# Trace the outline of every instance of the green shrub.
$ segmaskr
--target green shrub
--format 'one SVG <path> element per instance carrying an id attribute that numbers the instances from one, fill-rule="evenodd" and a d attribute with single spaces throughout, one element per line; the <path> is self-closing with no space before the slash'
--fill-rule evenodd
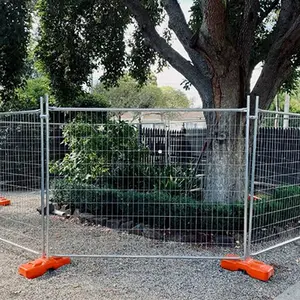
<path id="1" fill-rule="evenodd" d="M 78 208 L 83 212 L 87 212 L 106 217 L 115 218 L 127 218 L 133 220 L 136 224 L 140 223 L 159 228 L 169 228 L 174 230 L 185 229 L 191 229 L 214 233 L 235 232 L 242 232 L 244 228 L 244 204 L 240 202 L 228 205 L 226 204 L 211 204 L 198 201 L 193 198 L 182 195 L 172 195 L 163 191 L 145 192 L 137 192 L 132 190 L 124 191 L 106 188 L 100 188 L 95 185 L 89 184 L 81 184 L 64 180 L 55 180 L 52 185 L 52 197 L 54 201 L 63 204 L 69 204 L 73 209 Z M 288 193 L 286 198 L 282 197 L 286 191 L 285 187 L 274 191 L 274 195 L 282 195 L 277 200 L 274 196 L 270 199 L 260 200 L 254 202 L 254 209 L 253 228 L 270 227 L 280 223 L 299 218 L 300 214 L 300 203 L 298 191 L 295 187 L 294 195 Z"/>
<path id="2" fill-rule="evenodd" d="M 109 121 L 103 124 L 92 124 L 78 118 L 66 126 L 63 131 L 64 143 L 68 148 L 70 152 L 66 154 L 63 160 L 54 162 L 51 167 L 51 172 L 63 176 L 70 181 L 74 181 L 88 183 L 92 183 L 103 182 L 103 178 L 120 178 L 128 174 L 133 176 L 139 173 L 138 167 L 140 166 L 138 163 L 143 155 L 147 153 L 147 149 L 139 145 L 137 139 L 137 133 L 136 128 L 122 121 L 118 122 L 113 121 Z"/>
<path id="3" fill-rule="evenodd" d="M 277 188 L 273 191 L 273 199 L 292 198 L 290 197 L 300 200 L 300 186 L 285 186 Z"/>
<path id="4" fill-rule="evenodd" d="M 300 217 L 300 186 L 286 186 L 274 189 L 272 195 L 266 199 L 255 202 L 254 209 L 254 227 L 258 227 L 283 226 L 292 221 L 298 220 Z"/>
<path id="5" fill-rule="evenodd" d="M 133 189 L 139 191 L 148 191 L 156 189 L 167 191 L 172 194 L 181 194 L 192 188 L 190 185 L 190 178 L 193 177 L 193 170 L 184 166 L 164 165 L 151 165 L 149 162 L 150 156 L 150 152 L 148 148 L 140 143 L 138 139 L 138 133 L 136 127 L 123 121 L 108 121 L 98 125 L 92 124 L 78 115 L 74 121 L 66 125 L 63 131 L 64 140 L 64 144 L 68 147 L 69 151 L 62 160 L 52 163 L 51 168 L 51 173 L 61 176 L 70 181 L 73 181 L 94 184 L 101 186 L 105 185 L 117 189 Z M 197 187 L 198 181 L 194 180 L 193 187 Z"/>
<path id="6" fill-rule="evenodd" d="M 81 184 L 64 180 L 57 180 L 52 183 L 52 200 L 61 204 L 69 204 L 73 209 L 78 207 L 81 211 L 112 218 L 127 217 L 137 223 L 141 223 L 158 228 L 183 229 L 196 229 L 213 232 L 220 231 L 234 231 L 243 229 L 243 216 L 244 210 L 243 205 L 239 204 L 233 205 L 221 205 L 204 204 L 190 197 L 182 195 L 171 195 L 168 193 L 159 191 L 149 192 L 138 192 L 131 190 L 125 191 L 100 188 L 91 184 Z"/>
<path id="7" fill-rule="evenodd" d="M 82 211 L 108 217 L 114 217 L 127 216 L 137 223 L 141 222 L 156 227 L 186 228 L 195 226 L 195 218 L 199 204 L 196 200 L 187 197 L 177 196 L 172 197 L 170 194 L 160 192 L 142 193 L 134 191 L 124 191 L 108 189 L 101 189 L 94 185 L 88 184 L 79 184 L 75 182 L 71 182 L 64 180 L 57 180 L 52 183 L 52 199 L 61 205 L 65 204 L 69 204 L 72 209 L 78 208 Z"/>

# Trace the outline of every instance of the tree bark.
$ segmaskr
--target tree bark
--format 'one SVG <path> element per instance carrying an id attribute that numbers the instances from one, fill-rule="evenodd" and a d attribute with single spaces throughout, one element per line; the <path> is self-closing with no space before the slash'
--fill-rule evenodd
<path id="1" fill-rule="evenodd" d="M 206 175 L 204 197 L 204 201 L 212 203 L 217 202 L 226 203 L 230 203 L 243 200 L 245 185 L 245 144 L 244 123 L 244 118 L 242 117 L 242 113 L 224 112 L 219 115 L 219 124 L 215 126 L 211 124 L 208 124 L 209 140 L 209 147 L 207 155 Z"/>
<path id="2" fill-rule="evenodd" d="M 207 202 L 216 202 L 229 203 L 242 200 L 244 196 L 245 178 L 245 113 L 237 112 L 219 111 L 221 112 L 214 113 L 214 117 L 210 116 L 206 117 L 209 146 L 207 152 L 207 160 L 204 199 Z M 214 102 L 220 105 L 217 107 L 224 108 L 241 107 L 241 96 L 244 92 L 243 80 L 240 80 L 241 76 L 238 65 L 232 65 L 225 77 L 220 76 L 216 77 L 213 88 L 214 92 Z"/>

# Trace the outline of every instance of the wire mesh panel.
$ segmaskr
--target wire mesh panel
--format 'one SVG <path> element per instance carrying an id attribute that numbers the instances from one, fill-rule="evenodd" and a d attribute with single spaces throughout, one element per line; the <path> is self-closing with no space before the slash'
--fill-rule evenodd
<path id="1" fill-rule="evenodd" d="M 41 164 L 40 153 L 41 153 L 40 116 L 39 111 L 27 111 L 29 112 L 0 113 L 0 195 L 2 199 L 10 200 L 10 206 L 0 205 L 0 240 L 9 242 L 21 247 L 29 248 L 35 251 L 41 251 L 41 218 L 37 210 L 40 205 Z"/>
<path id="2" fill-rule="evenodd" d="M 258 131 L 255 168 L 254 189 L 253 215 L 252 248 L 254 252 L 263 251 L 266 249 L 279 246 L 296 238 L 300 237 L 300 114 L 288 114 L 265 111 L 260 111 L 258 118 L 260 126 Z"/>
<path id="3" fill-rule="evenodd" d="M 50 162 L 50 220 L 49 235 L 50 254 L 83 255 L 95 255 L 172 256 L 176 255 L 185 256 L 222 257 L 234 248 L 236 253 L 242 250 L 245 212 L 245 196 L 247 201 L 247 178 L 248 174 L 247 165 L 246 113 L 246 109 L 228 110 L 157 110 L 84 109 L 50 108 L 49 124 L 50 146 L 49 150 Z M 78 238 L 79 234 L 85 238 Z"/>

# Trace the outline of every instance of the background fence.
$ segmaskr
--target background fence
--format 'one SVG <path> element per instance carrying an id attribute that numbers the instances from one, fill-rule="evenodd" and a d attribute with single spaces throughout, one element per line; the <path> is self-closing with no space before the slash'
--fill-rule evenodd
<path id="1" fill-rule="evenodd" d="M 300 184 L 300 178 L 297 172 L 300 168 L 300 128 L 274 128 L 264 126 L 258 130 L 257 141 L 256 171 L 255 176 L 256 186 L 264 183 L 275 184 L 280 184 L 283 182 L 293 184 Z M 39 153 L 40 135 L 39 130 L 29 125 L 25 128 L 24 123 L 22 128 L 15 124 L 9 127 L 3 123 L 1 126 L 0 140 L 5 141 L 6 150 L 3 143 L 0 154 L 1 156 L 1 170 L 10 170 L 11 173 L 10 180 L 8 172 L 0 171 L 1 177 L 1 184 L 4 189 L 14 188 L 31 185 L 31 187 L 39 188 L 40 183 L 37 179 L 40 175 L 40 158 Z M 198 173 L 204 174 L 205 170 L 207 152 L 203 148 L 208 139 L 206 136 L 206 129 L 187 129 L 183 128 L 180 130 L 158 129 L 151 129 L 143 127 L 138 124 L 134 124 L 138 129 L 138 138 L 141 144 L 147 145 L 150 151 L 148 156 L 143 157 L 148 164 L 159 164 L 163 165 L 172 164 L 190 164 L 194 165 L 198 162 Z M 62 159 L 68 152 L 68 146 L 63 143 L 62 130 L 63 126 L 57 118 L 57 126 L 50 131 L 50 161 Z M 26 147 L 30 149 L 35 149 L 31 157 L 28 155 Z M 23 138 L 18 138 L 24 136 L 24 131 L 28 139 L 25 144 Z M 14 167 L 7 168 L 9 163 L 14 165 Z M 201 161 L 198 160 L 202 152 Z M 31 176 L 32 180 L 28 180 Z"/>
<path id="2" fill-rule="evenodd" d="M 300 128 L 275 128 L 262 126 L 259 130 L 257 136 L 256 165 L 255 180 L 257 185 L 267 183 L 276 185 L 284 183 L 291 184 L 300 184 L 300 179 L 298 171 L 300 168 Z M 143 128 L 140 134 L 143 141 L 150 147 L 153 160 L 163 164 L 173 162 L 179 163 L 182 162 L 196 162 L 203 150 L 204 145 L 207 140 L 206 135 L 206 129 L 184 129 L 180 130 L 146 129 Z M 204 151 L 200 164 L 201 170 L 203 174 L 206 164 L 206 151 Z"/>
<path id="3" fill-rule="evenodd" d="M 40 146 L 40 119 L 38 113 L 29 114 L 26 112 L 22 114 L 2 114 L 0 121 L 0 180 L 2 189 L 10 191 L 13 190 L 32 189 L 36 189 L 40 187 L 40 164 L 41 166 L 40 155 L 41 151 Z"/>
<path id="4" fill-rule="evenodd" d="M 268 183 L 276 185 L 284 183 L 289 184 L 300 184 L 300 128 L 266 128 L 260 128 L 258 133 L 257 140 L 256 173 L 255 181 Z"/>

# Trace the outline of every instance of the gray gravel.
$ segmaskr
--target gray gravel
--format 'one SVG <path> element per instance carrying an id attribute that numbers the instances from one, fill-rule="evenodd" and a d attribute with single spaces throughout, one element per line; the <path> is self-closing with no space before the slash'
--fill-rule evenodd
<path id="1" fill-rule="evenodd" d="M 36 255 L 25 252 L 0 241 L 0 299 L 7 299 L 96 299 L 220 299 L 273 299 L 291 285 L 300 280 L 300 254 L 299 249 L 300 243 L 296 242 L 257 257 L 265 262 L 275 266 L 275 276 L 267 283 L 255 280 L 239 272 L 231 272 L 220 269 L 218 260 L 165 260 L 157 259 L 153 260 L 145 259 L 72 259 L 72 264 L 33 280 L 28 280 L 17 274 L 17 267 L 21 264 L 36 258 Z M 62 221 L 58 218 L 52 217 L 50 221 L 51 229 L 50 249 L 56 253 L 99 254 L 139 254 L 190 255 L 206 255 L 215 256 L 230 250 L 216 249 L 203 249 L 179 243 L 164 243 L 147 239 L 138 236 L 124 234 L 98 227 L 90 227 L 76 224 L 70 221 Z M 9 239 L 31 248 L 39 250 L 40 224 L 40 218 L 36 211 L 38 200 L 38 193 L 25 194 L 15 193 L 7 195 L 13 200 L 13 205 L 9 207 L 0 207 L 0 237 Z"/>

